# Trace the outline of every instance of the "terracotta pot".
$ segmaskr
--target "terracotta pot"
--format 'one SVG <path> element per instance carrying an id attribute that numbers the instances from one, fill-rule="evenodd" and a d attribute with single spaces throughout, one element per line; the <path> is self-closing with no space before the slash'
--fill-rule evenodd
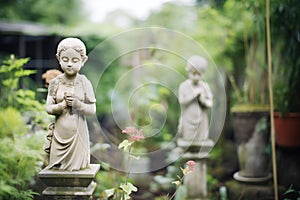
<path id="1" fill-rule="evenodd" d="M 255 178 L 268 177 L 270 173 L 270 155 L 267 150 L 267 148 L 270 142 L 270 116 L 268 111 L 257 111 L 253 112 L 233 112 L 233 124 L 235 140 L 237 144 L 237 148 L 239 163 L 240 172 L 238 172 L 238 176 L 250 178 Z"/>
<path id="2" fill-rule="evenodd" d="M 300 145 L 300 113 L 289 113 L 282 115 L 279 113 L 274 113 L 274 121 L 275 125 L 276 141 L 277 145 L 285 147 L 299 147 Z"/>

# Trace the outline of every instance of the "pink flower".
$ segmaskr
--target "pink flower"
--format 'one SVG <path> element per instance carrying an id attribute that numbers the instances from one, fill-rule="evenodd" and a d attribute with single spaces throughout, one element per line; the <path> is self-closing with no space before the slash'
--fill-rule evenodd
<path id="1" fill-rule="evenodd" d="M 196 164 L 195 161 L 191 160 L 190 160 L 186 162 L 187 165 L 189 170 L 192 171 L 193 171 Z"/>
<path id="2" fill-rule="evenodd" d="M 129 135 L 129 140 L 132 141 L 139 141 L 145 138 L 142 133 L 142 129 L 140 130 L 139 130 L 134 127 L 126 127 L 126 129 L 121 131 L 123 132 L 121 133 L 125 133 L 125 134 Z"/>
<path id="3" fill-rule="evenodd" d="M 130 135 L 137 132 L 138 130 L 134 127 L 126 127 L 126 129 L 121 131 L 123 132 L 121 133 L 124 133 Z"/>
<path id="4" fill-rule="evenodd" d="M 130 140 L 133 141 L 140 141 L 140 140 L 145 138 L 142 133 L 142 129 L 138 131 L 136 132 L 138 133 L 130 135 Z"/>

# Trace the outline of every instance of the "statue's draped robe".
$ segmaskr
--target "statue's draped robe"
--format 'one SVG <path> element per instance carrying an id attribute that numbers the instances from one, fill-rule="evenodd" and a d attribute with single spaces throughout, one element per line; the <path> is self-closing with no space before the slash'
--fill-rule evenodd
<path id="1" fill-rule="evenodd" d="M 65 108 L 60 114 L 56 114 L 55 126 L 52 139 L 48 169 L 54 168 L 61 170 L 66 170 L 70 171 L 83 169 L 89 167 L 90 161 L 89 131 L 87 126 L 85 114 L 88 113 L 93 113 L 96 100 L 92 86 L 89 80 L 83 75 L 78 74 L 75 81 L 74 85 L 69 85 L 64 79 L 62 74 L 58 76 L 50 82 L 47 100 L 47 106 L 54 106 L 64 100 L 65 93 L 74 93 L 80 101 L 86 103 L 79 110 L 69 107 Z"/>
<path id="2" fill-rule="evenodd" d="M 193 85 L 192 80 L 186 80 L 180 84 L 179 88 L 178 95 L 179 102 L 181 106 L 181 117 L 180 117 L 178 130 L 183 139 L 187 141 L 191 141 L 198 142 L 203 140 L 208 139 L 209 129 L 209 115 L 208 110 L 212 105 L 213 101 L 213 97 L 212 93 L 209 88 L 208 84 L 203 81 L 199 81 L 197 85 Z M 201 89 L 200 95 L 195 93 L 197 87 Z"/>

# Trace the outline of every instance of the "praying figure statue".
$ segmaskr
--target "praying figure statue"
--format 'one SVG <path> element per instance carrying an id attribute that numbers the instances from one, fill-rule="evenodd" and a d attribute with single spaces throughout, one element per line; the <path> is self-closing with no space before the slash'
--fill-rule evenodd
<path id="1" fill-rule="evenodd" d="M 209 135 L 209 108 L 211 108 L 213 104 L 213 95 L 208 85 L 204 80 L 203 75 L 207 68 L 208 64 L 207 60 L 200 56 L 195 55 L 190 58 L 187 63 L 186 70 L 188 73 L 188 79 L 181 83 L 179 87 L 178 95 L 178 99 L 181 107 L 181 116 L 179 121 L 178 132 L 183 140 L 188 141 L 195 143 L 208 139 Z"/>
<path id="2" fill-rule="evenodd" d="M 95 114 L 96 110 L 95 102 L 96 102 L 93 88 L 91 82 L 83 75 L 79 74 L 80 69 L 83 67 L 88 58 L 86 54 L 86 48 L 83 42 L 77 38 L 65 38 L 58 44 L 56 57 L 64 73 L 51 80 L 49 84 L 46 106 L 47 113 L 55 116 L 55 122 L 49 126 L 49 129 L 47 137 L 47 142 L 45 146 L 45 150 L 49 155 L 49 164 L 45 169 L 53 169 L 71 171 L 84 169 L 90 167 L 90 155 L 89 132 L 86 120 L 86 116 Z"/>

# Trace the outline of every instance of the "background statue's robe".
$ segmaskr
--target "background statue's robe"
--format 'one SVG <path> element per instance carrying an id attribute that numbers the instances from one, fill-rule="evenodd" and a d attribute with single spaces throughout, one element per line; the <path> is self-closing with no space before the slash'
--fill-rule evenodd
<path id="1" fill-rule="evenodd" d="M 182 138 L 187 141 L 195 141 L 195 142 L 203 140 L 208 139 L 209 131 L 209 117 L 208 108 L 212 107 L 213 101 L 213 96 L 211 92 L 207 83 L 201 80 L 195 85 L 188 79 L 180 84 L 178 94 L 178 99 L 181 106 L 181 118 L 180 116 L 178 131 Z M 200 96 L 195 90 L 200 90 Z"/>

